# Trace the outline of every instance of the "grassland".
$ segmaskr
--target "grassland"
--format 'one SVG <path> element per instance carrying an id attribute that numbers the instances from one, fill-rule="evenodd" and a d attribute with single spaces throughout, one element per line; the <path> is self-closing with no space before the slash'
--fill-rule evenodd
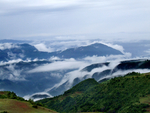
<path id="1" fill-rule="evenodd" d="M 27 101 L 22 98 L 15 95 L 15 93 L 7 91 L 4 92 L 0 91 L 0 113 L 4 113 L 2 112 L 8 113 L 6 112 L 11 113 L 58 113 L 54 111 L 41 106 L 36 105 L 32 104 L 35 102 L 30 103 L 32 102 Z"/>

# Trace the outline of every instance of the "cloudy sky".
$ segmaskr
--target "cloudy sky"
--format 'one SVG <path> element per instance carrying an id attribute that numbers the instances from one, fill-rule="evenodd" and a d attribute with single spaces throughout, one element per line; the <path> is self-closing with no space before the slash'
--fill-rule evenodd
<path id="1" fill-rule="evenodd" d="M 150 0 L 0 0 L 0 39 L 47 39 L 52 40 L 59 39 L 57 40 L 72 39 L 94 39 L 117 40 L 128 40 L 150 39 Z"/>

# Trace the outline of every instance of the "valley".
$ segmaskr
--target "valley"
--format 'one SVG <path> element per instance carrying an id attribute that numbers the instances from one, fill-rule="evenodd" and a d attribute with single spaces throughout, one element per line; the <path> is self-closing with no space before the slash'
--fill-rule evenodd
<path id="1" fill-rule="evenodd" d="M 145 89 L 147 88 L 149 83 L 150 61 L 148 57 L 138 58 L 130 58 L 127 53 L 118 50 L 101 43 L 96 43 L 85 46 L 78 47 L 74 48 L 69 48 L 65 50 L 53 52 L 44 52 L 40 51 L 30 44 L 22 43 L 18 44 L 18 43 L 7 44 L 1 45 L 1 51 L 0 58 L 1 56 L 0 69 L 0 91 L 10 91 L 15 92 L 18 96 L 22 97 L 26 100 L 33 100 L 42 104 L 49 109 L 53 109 L 58 112 L 118 112 L 129 111 L 129 108 L 133 107 L 133 111 L 137 109 L 142 111 L 148 111 L 149 107 L 149 101 L 148 97 L 149 93 L 149 88 Z M 8 103 L 19 103 L 18 105 L 14 104 L 14 108 L 18 109 L 19 104 L 22 111 L 22 105 L 30 110 L 26 112 L 36 111 L 27 103 L 18 102 L 18 100 L 4 100 L 6 99 L 0 101 L 6 105 L 3 110 L 7 109 L 14 110 L 9 108 L 11 104 Z M 38 107 L 38 113 L 42 109 L 47 109 L 45 108 Z M 136 96 L 131 90 L 138 94 Z M 147 80 L 146 84 L 143 83 Z M 138 89 L 142 88 L 143 91 Z"/>
<path id="2" fill-rule="evenodd" d="M 150 113 L 150 0 L 0 0 L 0 113 L 68 113 Z"/>

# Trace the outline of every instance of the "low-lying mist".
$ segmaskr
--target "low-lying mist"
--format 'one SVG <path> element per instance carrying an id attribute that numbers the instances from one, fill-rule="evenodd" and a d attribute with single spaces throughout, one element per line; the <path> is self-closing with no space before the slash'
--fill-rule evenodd
<path id="1" fill-rule="evenodd" d="M 119 76 L 123 76 L 130 72 L 134 72 L 145 73 L 150 72 L 150 70 L 146 68 L 130 69 L 123 70 L 119 69 L 117 71 L 116 67 L 124 61 L 136 60 L 143 59 L 149 59 L 149 57 L 140 57 L 132 58 L 132 53 L 126 52 L 125 53 L 124 48 L 120 45 L 101 42 L 99 43 L 101 43 L 115 49 L 120 51 L 123 54 L 117 55 L 113 55 L 99 56 L 95 55 L 91 56 L 87 56 L 83 58 L 78 59 L 76 58 L 60 58 L 56 56 L 51 56 L 47 59 L 37 59 L 39 58 L 31 59 L 32 58 L 21 59 L 21 57 L 10 60 L 2 61 L 0 63 L 0 81 L 4 84 L 1 89 L 2 90 L 10 90 L 15 92 L 20 96 L 24 97 L 26 99 L 32 98 L 35 99 L 34 100 L 43 98 L 52 97 L 63 93 L 70 88 L 83 80 L 87 79 L 88 78 L 93 78 L 97 80 L 98 82 L 104 79 L 108 79 Z M 62 41 L 61 43 L 56 46 L 55 45 L 59 42 L 55 42 L 51 43 L 52 47 L 47 46 L 45 42 L 36 43 L 32 43 L 39 51 L 48 52 L 57 51 L 59 47 L 60 47 L 62 51 L 70 47 L 78 47 L 82 45 L 86 46 L 95 43 L 100 42 L 98 41 L 94 42 L 86 41 L 88 42 L 72 41 L 68 42 Z M 1 43 L 0 48 L 3 49 L 9 49 L 17 47 L 18 48 L 19 47 L 11 44 L 7 44 L 3 45 Z M 86 68 L 91 68 L 89 72 Z M 13 84 L 9 87 L 8 84 Z M 72 45 L 70 44 L 74 42 L 76 42 Z M 23 56 L 27 56 L 24 53 Z M 108 62 L 108 65 L 104 64 Z M 94 67 L 90 67 L 92 64 Z M 81 42 L 78 44 L 76 43 Z"/>

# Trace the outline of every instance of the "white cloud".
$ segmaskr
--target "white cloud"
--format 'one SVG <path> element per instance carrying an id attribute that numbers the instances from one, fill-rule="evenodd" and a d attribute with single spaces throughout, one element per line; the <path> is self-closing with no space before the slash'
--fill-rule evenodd
<path id="1" fill-rule="evenodd" d="M 118 55 L 102 56 L 95 56 L 89 57 L 89 56 L 84 58 L 80 60 L 76 60 L 72 58 L 68 59 L 63 60 L 65 61 L 55 61 L 49 64 L 45 64 L 41 66 L 35 68 L 29 71 L 29 73 L 45 72 L 52 71 L 62 70 L 75 69 L 81 69 L 90 64 L 97 63 L 103 63 L 108 61 L 112 61 L 116 63 L 117 62 L 122 60 L 123 59 L 128 59 L 132 56 L 131 55 L 130 53 L 127 53 L 123 55 Z M 57 60 L 57 59 L 59 60 L 59 58 L 55 57 L 51 57 L 50 60 Z"/>
<path id="2" fill-rule="evenodd" d="M 100 43 L 115 49 L 120 51 L 120 52 L 124 53 L 124 49 L 121 45 L 115 44 L 110 43 L 101 41 L 94 41 L 92 42 L 88 42 L 88 46 L 89 45 L 96 43 Z"/>
<path id="3" fill-rule="evenodd" d="M 51 61 L 62 60 L 58 57 L 56 57 L 52 56 L 52 58 L 51 56 L 49 60 Z"/>
<path id="4" fill-rule="evenodd" d="M 62 0 L 64 1 L 60 0 L 50 0 L 52 1 L 46 0 L 41 0 L 43 1 L 37 0 L 31 0 L 33 1 L 25 0 L 13 0 L 9 1 L 5 0 L 1 0 L 0 2 L 2 7 L 1 8 L 1 12 L 0 14 L 22 14 L 30 12 L 36 13 L 37 12 L 50 12 L 48 11 L 52 12 L 59 11 L 64 9 L 65 11 L 68 8 L 72 9 L 71 7 L 72 5 L 72 7 L 77 5 L 78 4 L 78 0 Z"/>
<path id="5" fill-rule="evenodd" d="M 149 39 L 150 33 L 149 28 L 150 18 L 149 14 L 150 10 L 150 2 L 146 0 L 141 1 L 139 0 L 134 1 L 124 0 L 120 1 L 116 0 L 93 0 L 95 1 L 89 0 L 50 0 L 52 1 L 44 0 L 43 1 L 37 0 L 31 0 L 33 1 L 25 0 L 0 0 L 0 14 L 1 18 L 0 22 L 1 24 L 0 28 L 2 31 L 0 38 L 13 38 L 19 36 L 18 38 L 25 38 L 25 36 L 29 36 L 28 40 L 29 39 L 39 39 L 43 38 L 50 39 L 50 36 L 63 36 L 59 39 L 63 39 L 65 34 L 66 36 L 77 35 L 81 35 L 85 36 L 85 39 L 90 38 L 87 36 L 91 35 L 90 39 L 96 39 L 96 38 L 100 39 L 116 41 L 129 40 Z M 82 37 L 76 37 L 79 39 Z"/>
<path id="6" fill-rule="evenodd" d="M 115 0 L 53 0 L 19 0 L 0 0 L 0 31 L 1 29 L 0 38 L 3 39 L 9 39 L 7 38 L 16 39 L 21 39 L 44 40 L 51 40 L 51 46 L 43 45 L 46 43 L 39 43 L 35 44 L 39 51 L 48 51 L 50 52 L 54 50 L 63 50 L 70 47 L 77 47 L 77 46 L 90 44 L 94 40 L 102 40 L 110 42 L 119 41 L 125 41 L 132 42 L 145 39 L 150 40 L 150 1 L 146 0 L 121 0 L 123 1 Z M 50 64 L 46 64 L 42 66 L 36 68 L 28 72 L 41 72 L 61 70 L 68 69 L 79 69 L 83 66 L 93 63 L 99 63 L 109 61 L 119 61 L 123 59 L 128 59 L 131 57 L 131 53 L 124 53 L 124 48 L 122 46 L 111 43 L 107 45 L 123 52 L 125 55 L 115 56 L 106 56 L 99 57 L 95 56 L 91 57 L 87 57 L 83 59 L 84 61 L 67 60 L 54 62 Z M 8 44 L 5 46 L 0 45 L 0 49 L 11 48 L 13 45 Z M 17 62 L 13 60 L 8 62 L 1 62 L 0 65 L 2 65 Z M 79 71 L 75 71 L 76 74 L 82 75 Z M 55 57 L 50 59 L 55 60 L 60 59 Z M 75 77 L 71 71 L 69 74 Z M 149 53 L 149 50 L 145 52 Z M 115 65 L 109 65 L 112 67 Z M 9 78 L 12 78 L 11 74 Z M 14 74 L 17 75 L 17 72 Z"/>
<path id="7" fill-rule="evenodd" d="M 0 66 L 3 65 L 16 63 L 23 61 L 22 59 L 17 59 L 15 60 L 10 60 L 7 62 L 0 61 L 2 62 L 0 62 Z"/>
<path id="8" fill-rule="evenodd" d="M 106 45 L 120 51 L 123 53 L 124 53 L 124 48 L 120 45 L 114 44 L 116 45 L 108 43 L 103 43 Z"/>
<path id="9" fill-rule="evenodd" d="M 133 72 L 144 73 L 149 73 L 150 71 L 150 69 L 135 69 L 131 70 L 123 71 L 118 71 L 114 73 L 111 75 L 109 75 L 99 79 L 98 81 L 103 80 L 105 78 L 111 79 L 112 78 L 120 76 L 124 76 L 129 73 Z"/>
<path id="10" fill-rule="evenodd" d="M 0 49 L 2 50 L 15 48 L 19 48 L 20 47 L 15 44 L 7 43 L 0 43 Z"/>
<path id="11" fill-rule="evenodd" d="M 84 58 L 84 60 L 89 62 L 92 63 L 102 63 L 110 61 L 115 61 L 113 62 L 118 61 L 119 61 L 131 58 L 131 53 L 126 53 L 123 55 L 117 55 L 103 56 L 95 56 L 89 57 L 89 56 Z"/>
<path id="12" fill-rule="evenodd" d="M 42 43 L 34 45 L 39 51 L 48 52 L 52 52 L 53 50 L 53 49 L 49 47 L 47 48 L 45 44 Z"/>
<path id="13" fill-rule="evenodd" d="M 45 42 L 47 46 L 50 46 L 56 50 L 54 51 L 60 50 L 64 50 L 69 48 L 73 48 L 89 44 L 91 41 L 89 40 L 82 39 L 84 38 L 81 36 L 68 36 L 68 38 L 67 38 L 64 36 L 60 36 L 60 38 L 54 37 L 56 38 L 52 38 L 55 39 L 51 41 L 47 41 L 47 43 Z M 78 39 L 79 38 L 81 39 Z"/>
<path id="14" fill-rule="evenodd" d="M 72 86 L 74 78 L 75 79 L 76 78 L 80 78 L 82 80 L 87 74 L 87 78 L 91 78 L 94 73 L 97 72 L 101 72 L 107 69 L 110 69 L 109 65 L 107 68 L 107 66 L 103 66 L 100 68 L 96 68 L 94 69 L 90 72 L 82 71 L 78 70 L 72 71 L 66 74 L 66 76 L 67 77 L 63 78 L 67 80 L 66 81 L 69 81 L 69 85 L 68 83 L 69 88 Z M 64 82 L 66 80 L 63 80 Z"/>
<path id="15" fill-rule="evenodd" d="M 81 81 L 86 75 L 86 78 L 91 78 L 94 73 L 99 72 L 97 73 L 103 72 L 103 71 L 108 69 L 112 70 L 113 69 L 119 64 L 120 64 L 121 61 L 127 60 L 131 60 L 132 58 L 131 59 L 131 54 L 129 53 L 124 54 L 126 55 L 112 55 L 108 56 L 96 57 L 98 56 L 88 57 L 84 58 L 82 62 L 88 63 L 85 65 L 88 66 L 91 64 L 98 63 L 102 63 L 109 62 L 111 63 L 107 66 L 105 65 L 101 67 L 97 68 L 95 68 L 89 72 L 85 71 L 81 71 L 81 70 L 86 67 L 82 67 L 82 65 L 80 68 L 67 73 L 64 75 L 63 76 L 62 81 L 57 84 L 56 84 L 52 87 L 48 89 L 44 90 L 47 92 L 54 88 L 57 88 L 63 84 L 68 81 L 68 83 L 66 85 L 66 90 L 72 87 L 73 82 L 75 78 L 79 78 Z M 134 70 L 129 70 L 130 71 L 122 72 L 122 74 L 121 73 L 120 71 L 117 72 L 112 75 L 108 75 L 104 77 L 105 78 L 116 77 L 114 76 L 124 75 L 130 72 L 134 71 Z M 144 70 L 144 72 L 148 72 L 148 70 Z M 136 71 L 138 71 L 143 72 L 140 70 L 135 70 Z M 100 78 L 100 80 L 103 79 L 103 78 Z M 140 58 L 136 58 L 134 59 L 138 59 Z"/>
<path id="16" fill-rule="evenodd" d="M 26 100 L 32 99 L 32 96 L 37 95 L 46 95 L 50 97 L 48 98 L 54 97 L 48 93 L 44 92 L 37 92 L 39 93 L 35 93 L 31 95 L 25 95 L 23 98 Z M 37 98 L 32 100 L 37 101 L 42 99 L 44 98 Z"/>
<path id="17" fill-rule="evenodd" d="M 107 66 L 104 65 L 104 66 L 98 68 L 94 68 L 91 72 L 84 71 L 80 71 L 84 68 L 83 67 L 79 69 L 75 70 L 72 71 L 67 73 L 64 75 L 62 81 L 57 84 L 56 84 L 51 88 L 44 90 L 47 92 L 54 88 L 57 88 L 66 82 L 68 82 L 66 85 L 66 90 L 67 90 L 72 87 L 74 79 L 76 78 L 80 78 L 78 79 L 83 80 L 84 77 L 87 76 L 86 78 L 92 78 L 92 75 L 96 72 L 101 72 L 108 69 L 112 69 L 117 66 L 120 62 L 118 61 L 112 61 L 114 62 L 109 62 L 111 63 Z"/>
<path id="18" fill-rule="evenodd" d="M 6 62 L 1 61 L 0 64 L 0 66 L 10 64 L 15 64 L 21 62 L 30 62 L 43 61 L 48 61 L 44 59 L 36 59 L 38 58 L 32 60 L 30 59 L 23 60 L 21 59 L 10 60 Z M 51 60 L 54 61 L 52 60 L 58 59 L 60 58 L 55 57 L 57 58 L 53 57 L 55 58 L 51 57 L 53 58 L 49 60 Z"/>
<path id="19" fill-rule="evenodd" d="M 36 68 L 29 71 L 29 73 L 44 72 L 51 71 L 64 70 L 73 69 L 77 69 L 81 67 L 83 67 L 87 65 L 87 63 L 80 61 L 75 61 L 77 60 L 70 58 L 72 59 L 67 59 L 64 61 L 56 61 L 52 63 L 43 65 L 43 66 L 36 67 Z"/>
<path id="20" fill-rule="evenodd" d="M 80 70 L 80 69 L 69 72 L 66 74 L 64 76 L 60 83 L 56 84 L 51 88 L 44 90 L 47 92 L 54 88 L 57 88 L 66 82 L 69 82 L 66 85 L 66 89 L 64 90 L 67 90 L 72 87 L 74 79 L 76 78 L 80 78 L 78 79 L 83 80 L 86 75 L 86 78 L 92 78 L 92 76 L 94 73 L 98 73 L 103 72 L 103 71 L 108 69 L 113 70 L 119 63 L 120 65 L 120 61 L 116 61 L 118 60 L 114 61 L 110 62 L 111 63 L 107 66 L 104 65 L 104 66 L 98 68 L 94 68 L 91 72 L 83 71 Z M 105 78 L 110 78 L 108 79 L 120 76 L 123 76 L 129 73 L 133 72 L 146 73 L 150 72 L 150 70 L 148 69 L 135 69 L 133 70 L 122 71 L 118 70 L 118 71 L 114 73 L 101 78 L 98 80 L 96 81 L 99 81 Z"/>
<path id="21" fill-rule="evenodd" d="M 88 41 L 84 36 L 74 36 L 66 38 L 65 37 L 64 35 L 62 38 L 62 36 L 59 38 L 56 37 L 56 38 L 45 41 L 35 41 L 32 43 L 30 44 L 33 45 L 40 51 L 45 51 L 49 52 L 61 50 L 65 50 L 69 48 L 74 48 L 83 46 L 87 46 L 95 43 L 100 43 L 115 49 L 121 51 L 119 52 L 125 53 L 124 50 L 123 46 L 116 44 L 111 43 L 102 41 L 97 40 L 99 39 L 91 40 L 89 39 Z M 78 38 L 79 38 L 80 37 L 80 39 L 75 39 Z M 74 38 L 74 39 L 71 38 L 75 37 Z"/>
<path id="22" fill-rule="evenodd" d="M 6 70 L 2 68 L 0 71 L 0 79 L 5 80 L 3 79 L 7 79 L 11 81 L 25 81 L 24 75 L 23 75 L 20 73 L 24 70 L 15 69 L 15 64 L 11 64 L 5 67 L 7 70 Z"/>

